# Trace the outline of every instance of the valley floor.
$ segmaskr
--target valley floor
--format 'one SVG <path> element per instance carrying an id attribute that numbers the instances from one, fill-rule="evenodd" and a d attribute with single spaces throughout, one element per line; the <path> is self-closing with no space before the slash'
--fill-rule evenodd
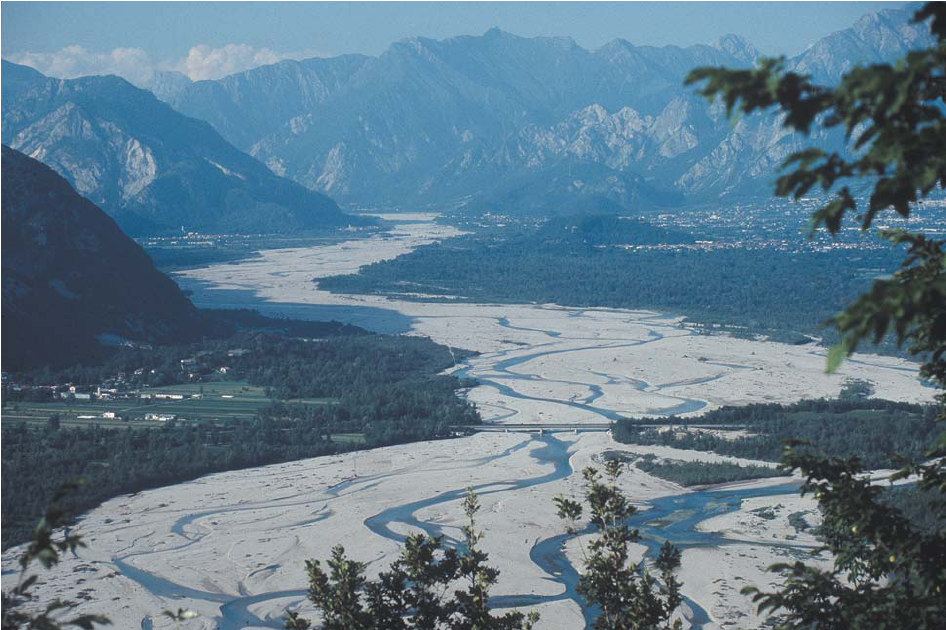
<path id="1" fill-rule="evenodd" d="M 485 545 L 501 574 L 495 604 L 533 607 L 543 615 L 539 628 L 581 628 L 586 621 L 573 591 L 581 554 L 577 541 L 567 541 L 551 500 L 556 494 L 580 495 L 581 469 L 611 449 L 678 458 L 735 461 L 711 454 L 615 444 L 606 433 L 520 433 L 510 432 L 399 446 L 208 476 L 188 483 L 113 499 L 87 515 L 79 525 L 90 547 L 55 570 L 41 592 L 89 600 L 83 608 L 109 614 L 118 628 L 172 628 L 159 614 L 165 609 L 190 608 L 202 615 L 184 628 L 279 628 L 286 607 L 306 609 L 304 559 L 326 558 L 336 542 L 375 572 L 391 563 L 405 534 L 420 529 L 457 538 L 462 514 L 460 503 L 465 488 L 473 486 L 481 496 L 480 526 L 486 533 Z M 916 366 L 900 359 L 863 355 L 845 363 L 838 375 L 824 375 L 824 349 L 694 334 L 675 317 L 640 311 L 562 308 L 557 306 L 405 302 L 370 296 L 335 295 L 318 290 L 312 278 L 346 272 L 455 232 L 417 215 L 389 236 L 317 248 L 264 251 L 259 258 L 183 272 L 177 277 L 200 306 L 244 306 L 298 317 L 339 320 L 382 331 L 405 331 L 481 354 L 453 369 L 482 383 L 466 394 L 479 406 L 485 421 L 510 424 L 602 423 L 621 415 L 693 415 L 720 405 L 837 396 L 845 377 L 872 381 L 878 397 L 910 401 L 931 401 L 934 391 L 918 383 Z M 817 524 L 813 501 L 799 498 L 785 478 L 690 491 L 632 468 L 621 480 L 627 493 L 644 511 L 635 522 L 650 545 L 665 535 L 684 549 L 681 577 L 688 600 L 684 612 L 692 628 L 746 628 L 758 626 L 752 603 L 738 592 L 746 584 L 768 585 L 767 565 L 808 554 L 815 541 L 788 522 L 791 514 Z M 11 568 L 12 554 L 6 553 L 3 569 Z"/>
<path id="2" fill-rule="evenodd" d="M 330 275 L 355 272 L 363 265 L 393 257 L 427 243 L 457 234 L 452 228 L 425 221 L 434 215 L 415 214 L 387 235 L 325 247 L 266 250 L 258 258 L 181 272 L 176 278 L 202 307 L 255 307 L 268 313 L 313 319 L 334 319 L 380 332 L 404 332 L 427 336 L 439 343 L 482 353 L 456 370 L 483 383 L 468 394 L 479 405 L 485 421 L 539 424 L 546 422 L 602 422 L 620 415 L 683 415 L 701 413 L 721 405 L 760 402 L 793 402 L 800 399 L 837 396 L 845 379 L 854 377 L 872 382 L 877 397 L 901 401 L 930 401 L 935 391 L 917 381 L 917 365 L 898 358 L 864 354 L 845 362 L 836 374 L 825 375 L 825 348 L 813 344 L 793 345 L 697 334 L 676 317 L 645 311 L 575 308 L 532 304 L 510 305 L 405 301 L 376 296 L 335 294 L 320 290 L 313 280 Z"/>

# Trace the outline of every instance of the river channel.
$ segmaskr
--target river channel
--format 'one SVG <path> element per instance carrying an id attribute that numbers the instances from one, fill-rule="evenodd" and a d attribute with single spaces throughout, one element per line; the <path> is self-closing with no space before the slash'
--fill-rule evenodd
<path id="1" fill-rule="evenodd" d="M 649 500 L 627 524 L 639 530 L 649 558 L 653 556 L 666 539 L 684 550 L 695 547 L 716 547 L 735 543 L 717 533 L 699 531 L 696 526 L 705 519 L 738 510 L 744 498 L 795 493 L 795 484 L 761 488 L 707 489 Z M 306 596 L 303 588 L 255 592 L 221 593 L 179 583 L 172 577 L 148 571 L 150 551 L 115 554 L 110 560 L 119 572 L 154 597 L 187 607 L 199 601 L 217 606 L 216 627 L 222 630 L 242 628 L 282 628 L 282 619 L 253 614 L 252 607 L 269 601 L 285 601 L 290 606 Z M 519 492 L 563 479 L 574 474 L 570 459 L 574 443 L 546 433 L 482 459 L 481 465 L 489 466 L 522 450 L 536 440 L 542 443 L 529 454 L 543 473 L 529 478 L 492 481 L 471 487 L 486 501 L 493 495 Z M 493 598 L 492 603 L 498 608 L 541 605 L 568 599 L 581 606 L 576 589 L 579 574 L 563 552 L 568 535 L 563 533 L 537 540 L 529 551 L 529 558 L 544 572 L 546 580 L 561 586 L 554 595 L 505 594 Z M 451 528 L 446 530 L 439 523 L 418 518 L 417 513 L 437 505 L 460 502 L 467 490 L 466 486 L 439 490 L 427 498 L 392 505 L 364 519 L 363 525 L 374 535 L 403 543 L 405 526 L 436 536 L 444 535 L 449 544 L 458 544 Z M 202 542 L 214 529 L 194 528 L 196 521 L 218 519 L 227 514 L 256 512 L 264 506 L 251 503 L 185 514 L 176 519 L 171 529 L 179 541 L 174 548 L 160 548 L 161 555 L 173 552 L 183 560 L 189 548 Z M 336 485 L 328 494 L 339 497 L 355 493 L 383 480 L 387 475 L 374 475 Z M 713 622 L 703 604 L 687 597 L 690 628 L 702 628 Z M 301 526 L 317 529 L 320 523 L 330 517 L 332 496 L 327 498 L 321 511 Z M 593 621 L 594 611 L 583 607 L 586 625 Z M 150 615 L 142 619 L 142 628 L 152 628 L 154 621 Z M 278 506 L 283 509 L 293 506 L 293 501 L 284 501 Z M 311 499 L 299 498 L 297 504 L 311 504 Z"/>
<path id="2" fill-rule="evenodd" d="M 595 613 L 582 607 L 575 589 L 579 573 L 566 554 L 567 537 L 550 504 L 555 494 L 581 492 L 580 469 L 614 444 L 602 433 L 499 433 L 408 445 L 221 474 L 109 501 L 83 519 L 90 546 L 75 560 L 66 560 L 48 582 L 58 595 L 73 599 L 82 587 L 96 591 L 90 602 L 114 601 L 107 613 L 119 627 L 163 628 L 162 609 L 191 608 L 201 615 L 187 629 L 282 628 L 285 609 L 305 604 L 304 559 L 325 558 L 336 541 L 375 571 L 390 564 L 407 532 L 421 530 L 457 542 L 459 501 L 470 486 L 483 498 L 482 524 L 501 576 L 493 602 L 497 607 L 534 606 L 544 616 L 538 628 L 561 630 L 586 626 Z M 605 423 L 626 416 L 692 415 L 723 405 L 837 395 L 844 378 L 855 377 L 875 381 L 878 395 L 895 400 L 927 400 L 931 393 L 916 383 L 915 368 L 898 359 L 872 357 L 845 364 L 839 374 L 826 376 L 822 349 L 700 335 L 673 316 L 644 311 L 562 307 L 557 305 L 448 303 L 329 293 L 318 289 L 318 277 L 358 271 L 359 266 L 398 255 L 452 233 L 441 225 L 416 221 L 399 225 L 386 237 L 311 248 L 263 251 L 253 259 L 180 272 L 175 278 L 201 307 L 242 307 L 307 319 L 335 319 L 376 331 L 426 335 L 441 344 L 478 352 L 450 371 L 479 383 L 465 393 L 487 422 L 512 426 Z M 698 526 L 704 520 L 735 512 L 760 496 L 792 497 L 794 485 L 686 490 L 633 469 L 630 490 L 640 509 L 629 524 L 638 529 L 649 557 L 668 539 L 686 552 L 748 544 Z M 699 576 L 682 574 L 690 628 L 719 628 L 720 594 L 693 587 Z M 95 570 L 101 578 L 76 587 L 75 572 Z M 749 607 L 745 600 L 727 600 L 726 605 Z M 783 538 L 756 546 L 792 544 Z"/>

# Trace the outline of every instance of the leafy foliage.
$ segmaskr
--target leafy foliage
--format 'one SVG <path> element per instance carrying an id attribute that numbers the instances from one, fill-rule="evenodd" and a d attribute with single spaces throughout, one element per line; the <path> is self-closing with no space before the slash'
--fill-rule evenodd
<path id="1" fill-rule="evenodd" d="M 928 24 L 938 43 L 930 48 L 912 52 L 897 63 L 853 68 L 834 89 L 813 85 L 808 78 L 785 70 L 781 60 L 766 60 L 753 70 L 697 69 L 687 78 L 690 83 L 702 83 L 701 93 L 710 98 L 721 98 L 729 111 L 752 112 L 774 108 L 783 113 L 785 126 L 806 134 L 815 126 L 842 128 L 852 145 L 849 156 L 809 149 L 788 156 L 775 194 L 800 198 L 816 187 L 834 196 L 812 216 L 811 227 L 838 233 L 847 214 L 856 214 L 863 231 L 869 230 L 877 214 L 891 210 L 909 217 L 912 206 L 944 186 L 946 170 L 946 4 L 931 1 L 916 14 L 915 22 Z M 814 494 L 824 515 L 823 539 L 835 562 L 829 570 L 816 569 L 800 562 L 773 567 L 787 579 L 782 589 L 771 593 L 748 589 L 762 609 L 778 613 L 785 628 L 942 628 L 946 598 L 946 432 L 942 432 L 919 463 L 907 463 L 893 478 L 915 478 L 916 491 L 927 495 L 940 525 L 926 530 L 882 498 L 882 489 L 865 476 L 859 458 L 828 458 L 789 446 L 783 461 L 788 468 L 801 470 L 806 479 L 801 492 Z M 921 372 L 941 389 L 946 389 L 946 257 L 943 240 L 901 230 L 881 232 L 892 243 L 909 247 L 898 272 L 879 281 L 832 319 L 842 339 L 829 356 L 828 367 L 831 371 L 865 339 L 879 339 L 890 331 L 914 353 L 927 359 Z M 857 200 L 850 186 L 862 179 L 873 185 L 865 205 Z M 946 394 L 940 393 L 940 419 L 946 422 Z"/>
<path id="2" fill-rule="evenodd" d="M 680 551 L 668 542 L 664 544 L 654 564 L 659 573 L 660 582 L 643 563 L 639 565 L 630 561 L 630 545 L 640 539 L 639 531 L 628 528 L 626 521 L 637 512 L 615 483 L 622 472 L 622 463 L 613 459 L 606 462 L 604 478 L 596 469 L 589 467 L 582 471 L 586 482 L 585 499 L 589 514 L 589 531 L 596 533 L 586 547 L 582 545 L 585 570 L 579 579 L 577 590 L 588 606 L 598 608 L 601 612 L 594 622 L 594 628 L 605 630 L 649 630 L 682 626 L 678 619 L 671 627 L 669 619 L 681 601 L 680 584 L 673 572 L 680 566 Z M 577 533 L 577 522 L 585 509 L 582 503 L 560 496 L 554 499 L 559 517 L 565 520 L 569 533 Z"/>
<path id="3" fill-rule="evenodd" d="M 783 164 L 784 174 L 777 179 L 776 194 L 801 199 L 815 187 L 835 196 L 812 215 L 811 230 L 824 226 L 832 235 L 840 231 L 845 214 L 856 213 L 862 230 L 867 231 L 880 211 L 891 209 L 904 218 L 910 215 L 911 205 L 926 197 L 946 181 L 946 114 L 944 110 L 946 46 L 942 3 L 930 3 L 916 16 L 919 23 L 929 18 L 939 45 L 911 53 L 894 65 L 882 64 L 853 68 L 834 89 L 811 84 L 808 77 L 785 71 L 782 59 L 764 59 L 756 69 L 742 70 L 699 68 L 688 75 L 687 83 L 703 83 L 699 92 L 708 98 L 721 98 L 730 113 L 738 110 L 747 114 L 776 107 L 784 116 L 784 126 L 807 135 L 814 123 L 826 128 L 841 127 L 852 144 L 852 157 L 811 148 L 790 155 Z M 898 230 L 881 232 L 891 243 L 909 247 L 900 270 L 889 279 L 876 280 L 871 288 L 832 320 L 843 338 L 829 366 L 836 367 L 839 357 L 853 352 L 864 338 L 880 339 L 892 328 L 901 344 L 910 340 L 912 353 L 932 352 L 934 356 L 924 369 L 929 378 L 946 378 L 943 355 L 946 350 L 946 260 L 942 242 L 920 234 Z M 844 182 L 865 178 L 874 183 L 865 208 Z"/>
<path id="4" fill-rule="evenodd" d="M 847 379 L 843 385 L 839 395 L 840 400 L 865 400 L 874 394 L 874 387 L 870 382 L 860 379 Z"/>
<path id="5" fill-rule="evenodd" d="M 321 613 L 321 627 L 331 630 L 443 629 L 458 630 L 514 630 L 531 628 L 539 616 L 515 611 L 496 617 L 489 609 L 489 590 L 496 582 L 500 571 L 488 565 L 488 555 L 478 546 L 484 534 L 476 529 L 475 516 L 480 507 L 477 496 L 470 490 L 462 503 L 468 522 L 462 527 L 463 541 L 460 546 L 445 546 L 443 538 L 417 534 L 408 536 L 398 560 L 372 582 L 365 578 L 366 564 L 348 558 L 343 547 L 335 546 L 324 567 L 318 559 L 305 562 L 309 581 L 309 599 Z M 585 501 L 590 515 L 588 527 L 579 530 L 578 523 L 584 511 L 584 504 L 560 495 L 553 501 L 570 534 L 595 533 L 584 552 L 585 569 L 576 588 L 588 606 L 601 610 L 593 627 L 610 630 L 680 628 L 679 620 L 671 626 L 669 619 L 682 600 L 680 585 L 674 573 L 680 565 L 680 550 L 665 542 L 653 564 L 659 579 L 643 564 L 630 562 L 630 545 L 639 539 L 639 533 L 625 524 L 637 511 L 616 485 L 623 464 L 613 460 L 605 463 L 606 479 L 592 467 L 582 471 L 586 482 Z M 308 630 L 313 624 L 293 610 L 287 613 L 286 629 Z"/>
<path id="6" fill-rule="evenodd" d="M 497 581 L 499 571 L 488 565 L 488 555 L 478 546 L 484 534 L 476 529 L 475 516 L 480 507 L 476 494 L 470 489 L 463 502 L 467 522 L 463 527 L 464 543 L 459 547 L 446 546 L 443 538 L 417 534 L 408 536 L 399 558 L 373 582 L 365 577 L 366 564 L 348 558 L 343 547 L 335 546 L 325 568 L 319 560 L 307 560 L 306 569 L 309 580 L 309 599 L 322 613 L 321 627 L 327 630 L 405 630 L 409 629 L 494 630 L 529 630 L 539 616 L 515 611 L 496 616 L 489 609 L 489 590 Z M 310 628 L 312 623 L 291 611 L 284 627 L 296 630 Z"/>

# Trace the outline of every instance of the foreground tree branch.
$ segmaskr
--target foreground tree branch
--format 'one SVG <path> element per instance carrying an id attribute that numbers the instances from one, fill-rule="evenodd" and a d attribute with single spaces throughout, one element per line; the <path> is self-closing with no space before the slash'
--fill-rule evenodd
<path id="1" fill-rule="evenodd" d="M 811 217 L 811 231 L 823 228 L 836 236 L 847 214 L 855 214 L 862 231 L 869 230 L 877 214 L 890 210 L 906 218 L 916 204 L 943 188 L 946 170 L 946 3 L 928 3 L 915 16 L 916 23 L 928 24 L 937 42 L 932 48 L 912 52 L 894 65 L 882 64 L 852 69 L 834 88 L 812 85 L 808 77 L 786 71 L 782 60 L 765 60 L 753 70 L 696 69 L 686 82 L 701 85 L 700 93 L 710 99 L 721 98 L 730 114 L 775 110 L 784 116 L 784 126 L 807 135 L 814 126 L 842 128 L 850 148 L 844 155 L 810 147 L 786 158 L 776 185 L 776 195 L 798 199 L 818 187 L 829 199 Z M 864 628 L 941 629 L 946 608 L 946 432 L 942 432 L 921 463 L 907 461 L 893 479 L 911 479 L 918 503 L 935 514 L 937 525 L 930 530 L 918 526 L 900 510 L 883 503 L 881 488 L 869 480 L 857 458 L 840 459 L 801 454 L 788 445 L 783 462 L 787 469 L 801 471 L 806 480 L 801 491 L 815 496 L 824 515 L 823 547 L 833 555 L 833 567 L 824 571 L 799 562 L 772 567 L 786 578 L 784 587 L 770 594 L 748 587 L 761 611 L 774 612 L 782 628 Z M 829 353 L 827 367 L 831 372 L 865 340 L 879 341 L 889 334 L 924 362 L 921 375 L 939 388 L 940 422 L 946 421 L 946 260 L 944 242 L 919 232 L 888 230 L 879 235 L 907 251 L 899 270 L 892 277 L 875 280 L 871 288 L 830 320 L 842 339 Z M 856 183 L 869 187 L 865 200 L 853 192 Z"/>

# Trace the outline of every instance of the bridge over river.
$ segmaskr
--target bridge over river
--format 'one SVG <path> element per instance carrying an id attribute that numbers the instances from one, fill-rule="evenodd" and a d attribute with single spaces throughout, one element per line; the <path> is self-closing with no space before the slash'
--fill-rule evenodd
<path id="1" fill-rule="evenodd" d="M 552 433 L 590 433 L 610 432 L 613 427 L 613 423 L 554 423 L 524 424 L 504 423 L 486 423 L 475 425 L 456 425 L 452 427 L 459 432 L 467 433 L 488 432 L 517 433 L 537 433 L 541 434 Z M 700 424 L 696 422 L 688 423 L 665 423 L 642 423 L 635 425 L 641 428 L 664 428 L 672 426 L 686 426 L 694 429 L 737 430 L 746 429 L 746 424 Z"/>

